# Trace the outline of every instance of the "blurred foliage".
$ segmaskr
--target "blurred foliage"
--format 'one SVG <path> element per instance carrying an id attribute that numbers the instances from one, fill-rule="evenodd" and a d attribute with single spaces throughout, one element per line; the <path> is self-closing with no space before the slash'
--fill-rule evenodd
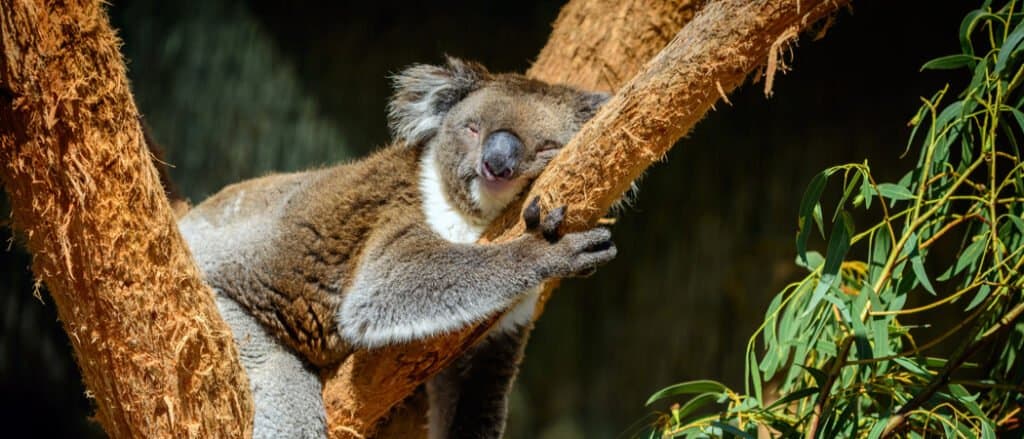
<path id="1" fill-rule="evenodd" d="M 811 272 L 803 280 L 790 284 L 769 303 L 764 322 L 747 345 L 746 380 L 742 393 L 715 381 L 690 381 L 668 387 L 652 395 L 648 403 L 681 395 L 694 395 L 661 417 L 651 437 L 757 436 L 759 431 L 785 437 L 984 437 L 1022 433 L 1024 373 L 1020 357 L 1024 348 L 1024 323 L 1017 322 L 1024 311 L 1024 171 L 1019 139 L 1024 139 L 1024 94 L 1019 87 L 1024 79 L 1024 14 L 1016 0 L 994 7 L 989 0 L 964 18 L 959 31 L 962 53 L 931 60 L 922 69 L 969 69 L 973 76 L 954 100 L 948 86 L 927 99 L 912 120 L 909 150 L 918 150 L 918 164 L 895 183 L 878 183 L 867 162 L 832 167 L 814 176 L 799 206 L 796 264 Z M 832 223 L 825 255 L 808 250 L 808 239 L 815 229 L 825 238 L 825 222 Z M 869 210 L 878 222 L 857 232 L 851 210 Z M 825 187 L 831 182 L 842 184 L 834 210 L 823 209 Z M 963 309 L 959 321 L 941 321 L 931 313 L 942 306 Z M 942 334 L 922 340 L 920 326 L 943 325 Z M 932 249 L 951 240 L 959 250 L 947 257 Z M 927 295 L 927 305 L 907 306 L 908 295 Z M 934 354 L 940 344 L 946 344 L 949 355 Z M 708 406 L 725 408 L 706 415 Z"/>
<path id="2" fill-rule="evenodd" d="M 329 163 L 352 157 L 343 137 L 333 123 L 322 115 L 316 100 L 306 92 L 288 58 L 282 54 L 261 24 L 243 2 L 232 0 L 208 0 L 200 2 L 165 2 L 143 1 L 129 2 L 112 12 L 112 19 L 126 42 L 123 51 L 128 63 L 135 98 L 154 137 L 167 155 L 162 160 L 171 165 L 171 174 L 179 189 L 198 202 L 228 184 L 267 173 L 299 170 L 316 163 Z"/>

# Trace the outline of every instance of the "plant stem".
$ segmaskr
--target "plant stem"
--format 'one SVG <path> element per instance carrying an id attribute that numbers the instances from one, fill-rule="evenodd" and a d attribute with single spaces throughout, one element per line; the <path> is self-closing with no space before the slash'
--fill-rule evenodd
<path id="1" fill-rule="evenodd" d="M 814 410 L 805 435 L 805 439 L 812 439 L 816 437 L 820 421 L 823 413 L 827 413 L 827 409 L 830 404 L 829 396 L 832 388 L 842 368 L 845 364 L 845 360 L 848 354 L 854 340 L 853 335 L 848 335 L 842 342 L 838 355 L 833 360 L 826 382 L 822 384 L 819 395 L 815 403 Z"/>

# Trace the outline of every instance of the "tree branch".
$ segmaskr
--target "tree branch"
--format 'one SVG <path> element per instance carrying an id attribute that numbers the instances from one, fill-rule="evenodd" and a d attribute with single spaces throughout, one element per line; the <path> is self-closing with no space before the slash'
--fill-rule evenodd
<path id="1" fill-rule="evenodd" d="M 132 99 L 119 49 L 120 43 L 110 26 L 100 1 L 0 0 L 0 176 L 10 196 L 14 226 L 23 234 L 32 253 L 34 274 L 47 285 L 72 345 L 86 385 L 97 404 L 97 418 L 110 437 L 240 437 L 251 433 L 253 410 L 249 390 L 230 331 L 221 318 L 180 235 L 142 139 L 137 110 Z"/>
<path id="2" fill-rule="evenodd" d="M 671 146 L 694 126 L 720 97 L 738 87 L 749 73 L 776 56 L 799 31 L 844 5 L 848 0 L 720 0 L 711 2 L 620 90 L 560 153 L 534 184 L 526 200 L 540 195 L 543 206 L 569 205 L 565 231 L 582 230 L 594 224 L 648 166 L 662 158 Z M 418 343 L 354 353 L 336 371 L 327 371 L 324 395 L 332 437 L 372 436 L 376 423 L 415 388 L 476 342 L 497 318 L 462 331 Z M 510 239 L 523 233 L 519 205 L 510 207 L 485 236 L 496 241 Z M 614 85 L 623 72 L 615 76 L 579 76 L 578 83 Z M 555 75 L 544 68 L 534 68 L 532 74 Z M 558 21 L 562 24 L 572 21 L 563 14 Z"/>

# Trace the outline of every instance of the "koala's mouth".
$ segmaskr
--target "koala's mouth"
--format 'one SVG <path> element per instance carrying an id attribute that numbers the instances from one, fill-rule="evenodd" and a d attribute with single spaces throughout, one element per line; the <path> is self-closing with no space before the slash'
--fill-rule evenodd
<path id="1" fill-rule="evenodd" d="M 476 172 L 478 181 L 481 187 L 492 193 L 503 193 L 518 187 L 518 177 L 511 175 L 496 176 L 482 161 L 477 166 Z"/>

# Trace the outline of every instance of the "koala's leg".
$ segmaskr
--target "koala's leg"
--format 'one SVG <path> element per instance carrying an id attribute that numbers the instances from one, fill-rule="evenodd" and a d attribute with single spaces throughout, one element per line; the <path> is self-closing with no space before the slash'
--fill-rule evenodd
<path id="1" fill-rule="evenodd" d="M 326 415 L 322 400 L 320 380 L 317 375 L 292 352 L 263 328 L 258 321 L 233 300 L 217 292 L 216 302 L 221 315 L 230 326 L 240 353 L 240 358 L 248 377 L 255 404 L 253 439 L 288 438 L 326 438 Z"/>
<path id="2" fill-rule="evenodd" d="M 428 428 L 430 439 L 501 439 L 505 429 L 507 410 L 507 398 L 518 370 L 529 331 L 528 326 L 521 326 L 513 329 L 496 328 L 487 338 L 429 381 L 427 387 L 429 399 Z"/>
<path id="3" fill-rule="evenodd" d="M 359 267 L 338 311 L 337 320 L 341 335 L 354 346 L 371 347 L 422 338 L 459 329 L 487 318 L 513 305 L 547 278 L 572 276 L 589 272 L 613 258 L 616 252 L 609 230 L 599 228 L 558 237 L 557 230 L 565 211 L 557 209 L 545 219 L 541 235 L 527 234 L 508 242 L 490 245 L 459 244 L 446 241 L 423 224 L 414 222 L 376 231 L 361 254 Z M 534 202 L 526 211 L 528 224 L 539 227 L 539 210 Z"/>

